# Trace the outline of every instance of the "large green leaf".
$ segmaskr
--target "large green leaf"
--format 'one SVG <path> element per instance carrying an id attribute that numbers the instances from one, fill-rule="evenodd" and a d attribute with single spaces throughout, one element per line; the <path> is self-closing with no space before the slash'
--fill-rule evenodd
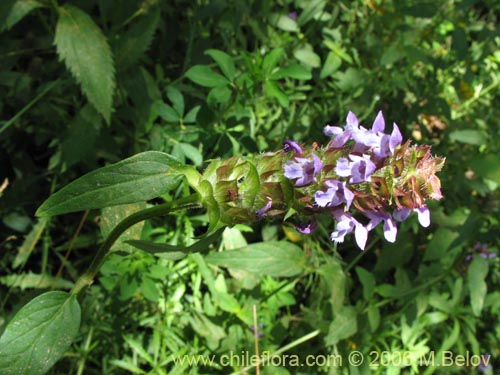
<path id="1" fill-rule="evenodd" d="M 2 0 L 0 3 L 0 31 L 8 30 L 33 10 L 43 5 L 37 1 L 33 0 Z"/>
<path id="2" fill-rule="evenodd" d="M 80 324 L 80 308 L 75 295 L 59 291 L 51 291 L 38 296 L 22 308 L 8 325 L 0 339 L 0 374 L 5 375 L 40 375 L 46 373 L 64 354 L 69 347 L 78 332 Z"/>
<path id="3" fill-rule="evenodd" d="M 59 8 L 59 14 L 54 41 L 57 48 L 57 52 L 75 78 L 80 84 L 85 95 L 103 117 L 109 122 L 111 114 L 113 92 L 115 87 L 114 68 L 111 52 L 106 39 L 101 30 L 85 12 L 71 5 L 66 5 Z"/>
<path id="4" fill-rule="evenodd" d="M 74 181 L 48 198 L 39 208 L 36 214 L 40 216 L 52 216 L 70 212 L 99 208 L 144 201 L 160 196 L 175 187 L 180 181 L 183 175 L 184 165 L 168 154 L 155 151 L 141 153 L 119 162 L 99 169 L 89 173 Z"/>
<path id="5" fill-rule="evenodd" d="M 296 245 L 289 242 L 281 241 L 272 241 L 263 243 L 256 243 L 239 249 L 210 254 L 206 258 L 206 262 L 216 265 L 226 267 L 233 270 L 241 270 L 262 275 L 290 277 L 297 275 L 303 272 L 305 268 L 305 257 L 302 249 Z"/>

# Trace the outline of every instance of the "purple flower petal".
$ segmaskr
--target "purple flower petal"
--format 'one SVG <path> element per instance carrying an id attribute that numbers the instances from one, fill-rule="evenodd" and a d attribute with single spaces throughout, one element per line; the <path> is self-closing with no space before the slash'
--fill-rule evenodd
<path id="1" fill-rule="evenodd" d="M 351 175 L 351 168 L 349 160 L 346 158 L 342 157 L 337 160 L 336 164 L 335 171 L 337 175 L 343 177 L 347 177 Z"/>
<path id="2" fill-rule="evenodd" d="M 283 150 L 286 152 L 292 151 L 298 154 L 302 154 L 302 150 L 300 146 L 296 142 L 289 140 L 285 140 L 284 144 L 283 145 Z"/>
<path id="3" fill-rule="evenodd" d="M 347 141 L 351 138 L 352 134 L 350 131 L 346 131 L 338 135 L 330 142 L 328 147 L 331 148 L 340 148 L 344 146 Z"/>
<path id="4" fill-rule="evenodd" d="M 352 128 L 357 129 L 359 125 L 359 121 L 352 111 L 349 111 L 346 120 L 346 129 L 350 130 Z"/>
<path id="5" fill-rule="evenodd" d="M 260 219 L 262 219 L 265 215 L 266 217 L 266 212 L 271 208 L 272 204 L 272 200 L 270 197 L 266 197 L 267 201 L 265 205 L 260 209 L 256 210 L 256 216 Z"/>
<path id="6" fill-rule="evenodd" d="M 359 223 L 357 223 L 355 227 L 355 236 L 356 242 L 358 246 L 361 250 L 364 250 L 367 241 L 368 235 L 368 231 L 364 226 Z"/>
<path id="7" fill-rule="evenodd" d="M 409 209 L 405 207 L 401 207 L 393 212 L 393 215 L 392 215 L 395 220 L 401 222 L 407 219 L 410 214 L 412 211 Z"/>
<path id="8" fill-rule="evenodd" d="M 349 155 L 350 159 L 354 161 L 351 165 L 351 176 L 350 183 L 358 183 L 366 181 L 371 181 L 370 175 L 376 170 L 376 166 L 370 159 L 369 155 L 363 155 L 362 157 L 355 155 Z"/>
<path id="9" fill-rule="evenodd" d="M 374 133 L 378 133 L 379 132 L 383 133 L 383 132 L 385 128 L 385 121 L 382 112 L 383 111 L 379 111 L 375 120 L 372 126 L 372 130 Z"/>
<path id="10" fill-rule="evenodd" d="M 391 218 L 389 218 L 385 220 L 383 230 L 384 228 L 384 236 L 387 241 L 392 243 L 395 242 L 397 233 L 397 227 L 396 222 Z"/>
<path id="11" fill-rule="evenodd" d="M 364 250 L 366 244 L 368 233 L 367 229 L 355 219 L 348 213 L 341 210 L 336 210 L 332 213 L 337 221 L 336 230 L 331 233 L 331 238 L 333 242 L 339 243 L 344 241 L 345 236 L 355 230 L 355 237 L 357 245 L 359 246 L 361 250 Z"/>
<path id="12" fill-rule="evenodd" d="M 341 127 L 326 125 L 323 130 L 324 134 L 328 136 L 336 136 L 344 132 L 344 131 Z"/>
<path id="13" fill-rule="evenodd" d="M 425 206 L 415 209 L 418 215 L 418 220 L 420 224 L 424 227 L 428 227 L 430 224 L 430 213 L 429 209 Z"/>
<path id="14" fill-rule="evenodd" d="M 286 162 L 284 168 L 284 175 L 289 179 L 296 179 L 296 186 L 304 186 L 316 180 L 317 176 L 323 167 L 323 165 L 319 157 L 312 153 L 312 160 L 305 158 L 295 157 L 293 161 L 293 159 Z"/>
<path id="15" fill-rule="evenodd" d="M 389 148 L 391 152 L 391 154 L 393 154 L 397 146 L 401 144 L 403 138 L 398 126 L 394 122 L 393 126 L 393 130 L 390 137 Z"/>
<path id="16" fill-rule="evenodd" d="M 316 229 L 317 225 L 317 221 L 315 220 L 314 220 L 309 223 L 305 225 L 296 225 L 296 229 L 299 233 L 306 234 L 310 234 Z"/>
<path id="17" fill-rule="evenodd" d="M 347 183 L 336 180 L 326 180 L 325 185 L 329 188 L 325 191 L 317 191 L 314 196 L 316 204 L 320 207 L 335 207 L 345 202 L 348 209 L 354 199 L 354 193 L 349 190 L 346 186 Z"/>

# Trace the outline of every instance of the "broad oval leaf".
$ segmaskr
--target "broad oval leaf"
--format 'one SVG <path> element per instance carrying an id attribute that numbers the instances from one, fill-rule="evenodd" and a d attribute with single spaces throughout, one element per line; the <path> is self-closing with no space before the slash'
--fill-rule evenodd
<path id="1" fill-rule="evenodd" d="M 78 333 L 81 315 L 80 307 L 75 295 L 59 291 L 50 291 L 35 298 L 22 308 L 8 325 L 0 339 L 0 374 L 5 375 L 40 375 L 46 373 L 64 354 Z"/>
<path id="2" fill-rule="evenodd" d="M 105 37 L 100 29 L 94 22 L 88 14 L 76 7 L 68 5 L 59 8 L 59 18 L 57 24 L 54 42 L 60 59 L 64 61 L 67 67 L 81 86 L 83 91 L 88 99 L 92 104 L 109 124 L 111 114 L 112 100 L 115 84 L 113 60 L 109 46 Z"/>
<path id="3" fill-rule="evenodd" d="M 284 241 L 271 241 L 269 242 L 252 244 L 239 249 L 215 253 L 211 254 L 206 257 L 206 261 L 211 264 L 229 268 L 233 270 L 243 270 L 252 273 L 277 277 L 290 277 L 295 276 L 301 273 L 305 270 L 305 257 L 301 248 L 292 243 Z"/>
<path id="4" fill-rule="evenodd" d="M 36 215 L 41 216 L 52 216 L 70 212 L 99 208 L 144 201 L 157 197 L 169 191 L 178 185 L 183 175 L 185 166 L 176 159 L 165 153 L 154 151 L 141 153 L 119 162 L 96 170 L 81 177 L 63 188 L 48 198 L 38 209 Z"/>
<path id="5" fill-rule="evenodd" d="M 191 68 L 185 73 L 186 77 L 195 83 L 205 87 L 212 87 L 223 86 L 229 84 L 229 81 L 223 76 L 215 72 L 207 66 L 203 65 L 196 65 Z"/>

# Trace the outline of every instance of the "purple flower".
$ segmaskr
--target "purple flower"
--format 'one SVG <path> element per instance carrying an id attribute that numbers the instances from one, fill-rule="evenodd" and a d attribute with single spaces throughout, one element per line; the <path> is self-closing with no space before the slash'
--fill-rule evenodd
<path id="1" fill-rule="evenodd" d="M 302 150 L 300 146 L 296 142 L 289 140 L 285 140 L 284 144 L 283 145 L 283 151 L 286 152 L 293 151 L 293 152 L 298 154 L 302 154 Z"/>
<path id="2" fill-rule="evenodd" d="M 256 210 L 256 216 L 260 219 L 262 219 L 265 215 L 266 217 L 266 213 L 272 206 L 272 200 L 270 197 L 266 197 L 267 201 L 265 205 L 260 209 Z"/>
<path id="3" fill-rule="evenodd" d="M 379 111 L 376 118 L 373 123 L 371 130 L 368 130 L 362 127 L 357 127 L 357 123 L 353 122 L 356 126 L 353 125 L 349 128 L 353 130 L 352 138 L 355 142 L 354 151 L 363 152 L 368 148 L 372 148 L 374 154 L 377 158 L 381 159 L 393 154 L 396 148 L 402 141 L 402 136 L 397 125 L 395 123 L 391 135 L 385 134 L 383 132 L 385 128 L 385 121 L 382 112 Z"/>
<path id="4" fill-rule="evenodd" d="M 317 225 L 317 221 L 315 220 L 314 220 L 309 223 L 304 225 L 296 225 L 296 229 L 299 233 L 306 234 L 310 234 L 316 229 Z"/>
<path id="5" fill-rule="evenodd" d="M 354 194 L 346 186 L 346 182 L 342 182 L 337 180 L 326 180 L 325 185 L 329 188 L 325 191 L 317 191 L 314 197 L 316 204 L 320 207 L 334 207 L 339 205 L 343 203 L 346 203 L 347 210 L 349 208 L 354 198 Z"/>
<path id="6" fill-rule="evenodd" d="M 314 181 L 316 181 L 316 177 L 319 173 L 323 167 L 323 165 L 319 158 L 314 154 L 312 154 L 312 160 L 305 158 L 295 157 L 294 160 L 290 160 L 285 163 L 284 170 L 284 175 L 289 179 L 296 179 L 296 186 L 304 186 Z"/>
<path id="7" fill-rule="evenodd" d="M 324 129 L 324 133 L 325 135 L 334 137 L 332 141 L 330 142 L 328 147 L 331 148 L 341 148 L 351 137 L 351 132 L 349 131 L 344 131 L 342 128 L 334 126 L 327 125 Z"/>
<path id="8" fill-rule="evenodd" d="M 358 183 L 371 180 L 370 178 L 371 174 L 376 170 L 376 166 L 370 159 L 369 155 L 364 155 L 360 156 L 354 155 L 348 155 L 352 162 L 348 162 L 347 158 L 338 158 L 335 170 L 338 176 L 344 177 L 351 176 L 349 183 Z"/>
<path id="9" fill-rule="evenodd" d="M 395 242 L 397 233 L 397 225 L 394 219 L 388 213 L 381 211 L 366 211 L 362 213 L 370 219 L 370 221 L 366 227 L 369 232 L 384 220 L 384 227 L 383 225 L 384 235 L 385 239 L 389 242 Z"/>
<path id="10" fill-rule="evenodd" d="M 417 212 L 419 223 L 424 227 L 428 227 L 430 224 L 430 212 L 427 206 L 423 206 L 415 209 L 413 211 Z M 407 219 L 412 211 L 408 208 L 402 207 L 393 212 L 393 218 L 397 221 L 401 222 Z"/>
<path id="11" fill-rule="evenodd" d="M 340 209 L 334 211 L 333 215 L 337 221 L 336 230 L 331 233 L 331 240 L 337 243 L 343 243 L 345 235 L 350 234 L 354 229 L 356 242 L 358 246 L 361 250 L 364 250 L 366 243 L 368 234 L 368 230 L 348 213 L 344 211 Z"/>

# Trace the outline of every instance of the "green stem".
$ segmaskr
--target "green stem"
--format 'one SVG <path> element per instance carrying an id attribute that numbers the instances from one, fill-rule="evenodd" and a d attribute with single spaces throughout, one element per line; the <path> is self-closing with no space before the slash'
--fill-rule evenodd
<path id="1" fill-rule="evenodd" d="M 165 215 L 172 212 L 185 209 L 201 207 L 198 202 L 199 197 L 196 193 L 187 197 L 175 201 L 162 204 L 142 210 L 131 215 L 121 221 L 110 233 L 100 247 L 97 253 L 93 259 L 87 270 L 76 282 L 71 292 L 73 294 L 78 294 L 86 287 L 92 284 L 93 281 L 115 241 L 120 237 L 122 233 L 135 224 L 142 221 L 155 217 Z"/>

